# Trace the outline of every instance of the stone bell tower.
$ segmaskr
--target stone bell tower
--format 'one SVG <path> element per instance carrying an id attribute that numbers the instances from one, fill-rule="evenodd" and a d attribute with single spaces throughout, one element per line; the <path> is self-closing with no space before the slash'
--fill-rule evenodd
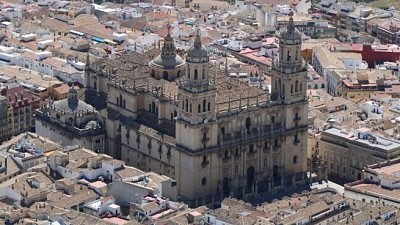
<path id="1" fill-rule="evenodd" d="M 217 128 L 215 107 L 216 89 L 214 81 L 211 81 L 209 74 L 209 59 L 207 50 L 203 47 L 201 42 L 200 31 L 198 30 L 194 42 L 194 46 L 189 49 L 186 58 L 186 78 L 179 83 L 179 95 L 178 93 L 179 105 L 178 118 L 176 124 L 176 139 L 177 145 L 190 151 L 194 151 L 217 145 Z"/>
<path id="2" fill-rule="evenodd" d="M 282 31 L 279 36 L 279 58 L 273 61 L 273 67 L 271 72 L 272 82 L 272 87 L 271 100 L 279 103 L 283 119 L 284 133 L 282 136 L 282 156 L 283 174 L 287 176 L 307 170 L 307 134 L 308 104 L 306 95 L 307 79 L 307 67 L 300 54 L 302 41 L 301 35 L 294 25 L 293 18 L 293 13 L 291 13 L 289 19 L 286 30 Z"/>

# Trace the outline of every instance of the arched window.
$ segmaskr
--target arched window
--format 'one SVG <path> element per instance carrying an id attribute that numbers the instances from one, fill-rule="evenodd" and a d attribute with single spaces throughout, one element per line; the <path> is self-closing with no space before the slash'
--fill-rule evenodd
<path id="1" fill-rule="evenodd" d="M 296 79 L 295 86 L 295 92 L 298 92 L 298 81 Z"/>
<path id="2" fill-rule="evenodd" d="M 293 93 L 293 85 L 291 85 L 291 93 Z"/>
<path id="3" fill-rule="evenodd" d="M 224 159 L 228 159 L 229 155 L 229 152 L 226 150 L 224 154 Z"/>
<path id="4" fill-rule="evenodd" d="M 174 110 L 174 115 L 173 113 L 174 117 L 177 117 L 177 112 L 178 111 Z"/>
<path id="5" fill-rule="evenodd" d="M 186 108 L 185 106 L 187 112 L 188 110 L 188 99 L 184 100 L 187 102 L 185 102 Z"/>
<path id="6" fill-rule="evenodd" d="M 291 55 L 289 49 L 287 52 L 287 61 L 291 61 Z"/>
<path id="7" fill-rule="evenodd" d="M 163 73 L 163 79 L 168 80 L 169 78 L 168 73 L 169 72 L 165 71 Z"/>
<path id="8" fill-rule="evenodd" d="M 212 110 L 211 109 L 211 105 L 209 101 L 208 103 L 208 111 Z"/>
<path id="9" fill-rule="evenodd" d="M 300 92 L 301 92 L 303 88 L 301 87 L 303 86 L 301 82 L 300 85 Z"/>
<path id="10" fill-rule="evenodd" d="M 204 98 L 203 103 L 203 112 L 207 111 L 206 110 L 206 100 Z"/>
<path id="11" fill-rule="evenodd" d="M 182 110 L 186 109 L 184 107 L 184 104 L 185 106 L 183 99 L 182 102 Z"/>
<path id="12" fill-rule="evenodd" d="M 190 67 L 187 71 L 188 77 L 189 80 L 190 78 Z"/>
<path id="13" fill-rule="evenodd" d="M 194 71 L 194 79 L 197 80 L 198 78 L 198 71 L 196 68 Z"/>
<path id="14" fill-rule="evenodd" d="M 203 67 L 202 74 L 202 79 L 205 79 L 205 69 Z"/>
<path id="15" fill-rule="evenodd" d="M 202 112 L 201 111 L 201 104 L 198 104 L 198 113 Z"/>
<path id="16" fill-rule="evenodd" d="M 155 105 L 155 104 L 156 103 L 152 102 L 151 112 L 153 113 L 157 112 L 156 111 L 155 107 L 156 109 Z"/>
<path id="17" fill-rule="evenodd" d="M 246 128 L 249 129 L 251 124 L 251 120 L 250 117 L 247 117 L 246 122 Z"/>
<path id="18" fill-rule="evenodd" d="M 297 156 L 294 156 L 293 159 L 293 164 L 297 164 L 298 159 Z"/>
<path id="19" fill-rule="evenodd" d="M 321 87 L 321 88 L 325 88 L 325 86 L 322 82 Z"/>
<path id="20" fill-rule="evenodd" d="M 207 185 L 207 178 L 203 177 L 205 178 L 202 178 L 202 182 L 201 182 L 203 186 Z"/>
<path id="21" fill-rule="evenodd" d="M 190 107 L 189 112 L 192 113 L 192 104 L 190 104 Z"/>

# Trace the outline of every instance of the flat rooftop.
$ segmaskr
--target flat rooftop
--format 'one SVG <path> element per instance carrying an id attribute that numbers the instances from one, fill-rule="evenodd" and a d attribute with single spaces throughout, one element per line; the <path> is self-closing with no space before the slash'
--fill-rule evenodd
<path id="1" fill-rule="evenodd" d="M 383 188 L 378 184 L 366 183 L 364 182 L 360 183 L 356 182 L 353 184 L 351 183 L 347 185 L 344 186 L 346 190 L 346 186 L 354 190 L 363 194 L 370 195 L 379 196 L 390 199 L 393 201 L 400 202 L 400 189 L 394 189 L 390 190 L 390 189 Z"/>
<path id="2" fill-rule="evenodd" d="M 348 139 L 349 142 L 357 142 L 362 144 L 371 146 L 371 149 L 381 149 L 386 151 L 390 151 L 395 149 L 400 148 L 400 144 L 396 142 L 381 137 L 377 137 L 376 133 L 374 135 L 378 140 L 382 140 L 386 144 L 382 144 L 378 143 L 378 144 L 370 142 L 368 139 L 362 139 L 352 136 L 353 132 L 345 132 L 337 128 L 331 128 L 324 131 L 323 132 L 323 133 L 332 135 L 340 137 L 344 139 Z"/>

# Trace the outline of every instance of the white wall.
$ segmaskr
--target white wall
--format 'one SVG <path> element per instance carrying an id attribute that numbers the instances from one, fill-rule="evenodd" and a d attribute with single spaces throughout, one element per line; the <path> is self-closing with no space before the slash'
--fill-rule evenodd
<path id="1" fill-rule="evenodd" d="M 362 59 L 350 58 L 341 58 L 340 60 L 342 61 L 346 68 L 346 69 L 351 70 L 356 70 L 360 69 L 360 68 L 362 65 Z"/>
<path id="2" fill-rule="evenodd" d="M 61 174 L 60 175 L 64 178 L 71 179 L 77 179 L 80 175 L 80 173 L 78 173 L 70 169 L 64 168 L 66 167 L 58 166 L 57 167 L 57 172 Z"/>
<path id="3" fill-rule="evenodd" d="M 0 199 L 2 199 L 6 197 L 12 199 L 16 201 L 21 201 L 21 196 L 16 191 L 12 189 L 13 188 L 9 186 L 7 187 L 0 188 Z"/>

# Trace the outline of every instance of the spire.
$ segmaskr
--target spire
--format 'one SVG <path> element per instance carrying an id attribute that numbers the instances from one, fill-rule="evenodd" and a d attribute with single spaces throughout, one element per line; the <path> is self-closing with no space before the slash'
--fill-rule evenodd
<path id="1" fill-rule="evenodd" d="M 240 94 L 239 105 L 239 109 L 243 108 L 242 107 L 242 94 L 240 90 Z"/>
<path id="2" fill-rule="evenodd" d="M 287 27 L 288 30 L 293 29 L 294 31 L 294 26 L 293 15 L 293 11 L 290 11 L 288 15 L 289 15 L 289 21 Z"/>
<path id="3" fill-rule="evenodd" d="M 231 110 L 231 99 L 229 94 L 228 101 L 228 112 L 232 111 Z"/>
<path id="4" fill-rule="evenodd" d="M 201 48 L 202 44 L 201 41 L 200 30 L 201 29 L 197 28 L 197 33 L 195 37 L 194 44 L 194 48 Z"/>
<path id="5" fill-rule="evenodd" d="M 250 106 L 250 94 L 248 90 L 247 99 L 247 106 Z"/>
<path id="6" fill-rule="evenodd" d="M 89 50 L 87 52 L 86 58 L 86 62 L 85 67 L 87 71 L 90 67 L 90 63 Z"/>
<path id="7" fill-rule="evenodd" d="M 228 73 L 228 59 L 229 58 L 225 57 L 225 71 L 227 75 Z"/>
<path id="8" fill-rule="evenodd" d="M 164 43 L 162 49 L 162 55 L 176 55 L 176 48 L 174 44 L 174 39 L 172 38 L 170 33 L 171 27 L 170 23 L 168 21 L 167 26 L 167 34 L 164 38 Z"/>

